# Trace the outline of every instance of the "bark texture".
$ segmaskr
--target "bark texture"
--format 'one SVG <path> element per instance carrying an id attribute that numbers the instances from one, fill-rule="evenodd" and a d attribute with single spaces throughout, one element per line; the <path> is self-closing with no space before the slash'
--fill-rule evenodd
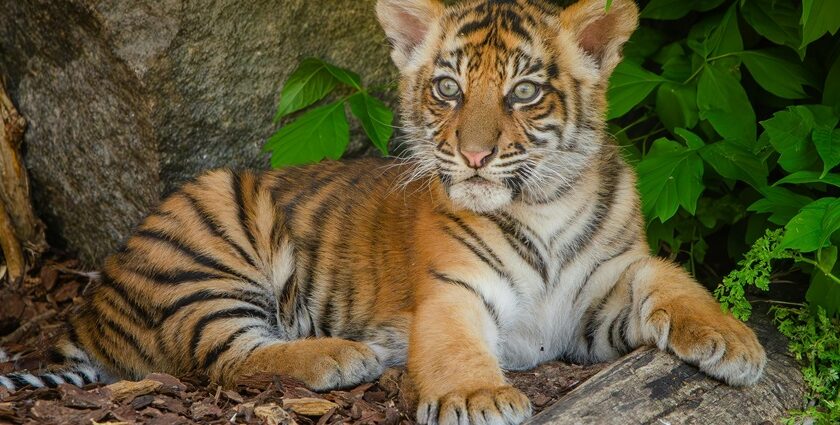
<path id="1" fill-rule="evenodd" d="M 29 183 L 27 173 L 20 155 L 21 143 L 26 125 L 24 118 L 19 114 L 8 95 L 2 78 L 0 78 L 0 251 L 3 255 L 5 272 L 0 274 L 0 282 L 5 277 L 13 283 L 18 283 L 26 272 L 27 262 L 26 252 L 37 254 L 46 249 L 43 225 L 34 214 L 29 196 Z"/>
<path id="2" fill-rule="evenodd" d="M 762 424 L 779 423 L 789 409 L 803 409 L 805 390 L 801 372 L 795 360 L 787 351 L 787 340 L 775 330 L 765 312 L 755 312 L 750 322 L 767 351 L 768 359 L 764 377 L 754 386 L 742 388 L 731 387 L 706 376 L 695 367 L 685 364 L 670 354 L 651 348 L 640 348 L 600 372 L 541 413 L 530 420 L 530 424 L 578 425 L 583 424 L 661 424 Z"/>

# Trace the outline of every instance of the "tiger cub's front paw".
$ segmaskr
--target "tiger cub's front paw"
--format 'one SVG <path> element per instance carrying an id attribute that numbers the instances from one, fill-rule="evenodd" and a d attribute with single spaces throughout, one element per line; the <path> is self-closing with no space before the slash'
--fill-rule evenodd
<path id="1" fill-rule="evenodd" d="M 752 385 L 761 377 L 766 361 L 766 355 L 754 332 L 742 322 L 720 311 L 717 305 L 703 309 L 693 309 L 678 305 L 670 305 L 666 304 L 654 307 L 647 320 L 647 324 L 660 349 L 669 349 L 684 361 L 698 366 L 704 373 L 721 380 L 730 385 Z"/>
<path id="2" fill-rule="evenodd" d="M 472 391 L 453 391 L 441 397 L 421 397 L 417 412 L 417 420 L 418 424 L 441 425 L 461 425 L 484 424 L 490 425 L 519 424 L 529 417 L 532 411 L 530 401 L 522 392 L 509 385 Z"/>

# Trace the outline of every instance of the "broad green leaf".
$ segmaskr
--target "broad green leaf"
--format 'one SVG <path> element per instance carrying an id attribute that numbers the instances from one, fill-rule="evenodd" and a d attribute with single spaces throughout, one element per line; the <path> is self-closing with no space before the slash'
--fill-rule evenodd
<path id="1" fill-rule="evenodd" d="M 662 48 L 653 59 L 662 66 L 662 76 L 667 79 L 674 81 L 685 81 L 690 77 L 693 71 L 690 57 L 686 53 L 680 43 L 673 43 Z M 688 52 L 691 54 L 696 55 L 694 52 Z"/>
<path id="2" fill-rule="evenodd" d="M 802 15 L 800 23 L 802 24 L 802 39 L 800 48 L 804 48 L 809 44 L 819 38 L 827 32 L 834 35 L 840 27 L 840 2 L 836 0 L 802 0 Z"/>
<path id="3" fill-rule="evenodd" d="M 801 12 L 797 2 L 773 0 L 748 0 L 741 3 L 741 10 L 743 18 L 760 34 L 776 44 L 789 47 L 798 52 L 801 41 L 799 19 L 800 21 Z M 800 53 L 800 58 L 804 56 L 804 49 Z"/>
<path id="4" fill-rule="evenodd" d="M 288 78 L 282 90 L 275 120 L 311 105 L 322 99 L 336 87 L 338 81 L 328 70 L 329 65 L 319 59 L 309 58 L 302 61 L 298 67 Z"/>
<path id="5" fill-rule="evenodd" d="M 646 59 L 658 51 L 665 41 L 665 33 L 657 29 L 647 26 L 641 26 L 634 32 L 623 48 L 623 52 L 624 60 L 630 60 L 641 64 Z"/>
<path id="6" fill-rule="evenodd" d="M 380 151 L 384 155 L 388 155 L 388 143 L 393 131 L 392 123 L 394 115 L 390 108 L 378 99 L 362 92 L 361 92 L 349 98 L 349 102 L 352 112 L 360 121 L 367 135 L 373 143 Z"/>
<path id="7" fill-rule="evenodd" d="M 638 185 L 643 203 L 643 210 L 649 221 L 657 217 L 663 222 L 672 217 L 681 204 L 689 213 L 694 214 L 698 199 L 704 188 L 702 181 L 704 168 L 702 160 L 693 149 L 687 148 L 676 142 L 665 139 L 658 139 L 653 144 L 649 152 L 637 166 L 639 178 Z"/>
<path id="8" fill-rule="evenodd" d="M 837 54 L 832 65 L 827 74 L 824 85 L 823 91 L 822 104 L 834 107 L 836 110 L 840 110 L 840 54 Z"/>
<path id="9" fill-rule="evenodd" d="M 708 18 L 696 24 L 690 31 L 687 39 L 687 43 L 689 47 L 704 58 L 715 57 L 729 53 L 740 52 L 743 48 L 743 43 L 738 26 L 737 14 L 734 3 L 722 16 Z"/>
<path id="10" fill-rule="evenodd" d="M 697 88 L 695 84 L 689 84 L 685 85 L 676 83 L 666 82 L 657 88 L 656 101 L 656 112 L 660 120 L 669 131 L 673 132 L 676 127 L 693 128 L 697 123 L 699 118 L 697 107 Z"/>
<path id="11" fill-rule="evenodd" d="M 759 189 L 767 185 L 767 180 L 768 172 L 766 163 L 762 161 L 746 148 L 739 144 L 728 141 L 721 141 L 707 146 L 699 152 L 702 158 L 718 172 L 722 177 L 744 181 L 749 184 L 754 188 Z"/>
<path id="12" fill-rule="evenodd" d="M 690 1 L 680 0 L 651 0 L 641 12 L 640 17 L 648 19 L 670 20 L 682 18 L 692 10 L 692 5 Z"/>
<path id="13" fill-rule="evenodd" d="M 343 68 L 338 67 L 327 63 L 324 63 L 327 71 L 343 84 L 361 91 L 361 80 L 358 74 Z"/>
<path id="14" fill-rule="evenodd" d="M 737 141 L 745 145 L 753 146 L 756 136 L 756 118 L 755 113 L 745 91 L 741 85 L 732 75 L 713 66 L 706 66 L 699 79 L 697 93 L 697 103 L 700 118 L 708 120 L 716 131 L 727 140 Z"/>
<path id="15" fill-rule="evenodd" d="M 619 64 L 612 75 L 608 92 L 609 108 L 607 119 L 611 119 L 619 117 L 630 111 L 635 106 L 643 100 L 660 84 L 667 80 L 642 68 L 639 64 L 625 61 Z"/>
<path id="16" fill-rule="evenodd" d="M 829 173 L 824 175 L 818 172 L 812 171 L 800 171 L 790 174 L 774 183 L 774 186 L 784 184 L 805 184 L 822 183 L 833 186 L 840 187 L 840 174 Z"/>
<path id="17" fill-rule="evenodd" d="M 349 129 L 344 110 L 344 101 L 337 101 L 308 111 L 291 123 L 283 127 L 268 140 L 263 150 L 272 152 L 271 161 L 272 167 L 278 168 L 283 166 L 316 163 L 325 158 L 339 159 L 346 149 L 349 139 Z"/>
<path id="18" fill-rule="evenodd" d="M 807 97 L 802 86 L 806 85 L 814 86 L 813 77 L 807 69 L 799 63 L 785 58 L 783 54 L 776 49 L 744 51 L 739 55 L 752 76 L 761 87 L 777 96 L 788 99 L 799 99 Z"/>
<path id="19" fill-rule="evenodd" d="M 827 173 L 840 163 L 840 128 L 833 129 L 824 127 L 818 127 L 813 130 L 812 139 L 818 153 L 824 164 L 823 171 L 823 175 L 827 175 Z"/>
<path id="20" fill-rule="evenodd" d="M 760 122 L 769 136 L 770 143 L 776 151 L 780 153 L 779 163 L 788 173 L 812 168 L 818 161 L 818 156 L 810 139 L 810 135 L 816 125 L 814 115 L 810 109 L 804 106 L 794 106 L 775 113 L 771 119 Z"/>
<path id="21" fill-rule="evenodd" d="M 748 207 L 748 211 L 752 211 L 760 213 L 770 213 L 769 221 L 778 225 L 783 225 L 789 222 L 790 219 L 798 213 L 800 209 L 812 201 L 812 199 L 795 193 L 789 190 L 780 187 L 768 186 L 758 190 L 765 197 L 755 202 Z"/>
<path id="22" fill-rule="evenodd" d="M 815 270 L 812 275 L 812 279 L 806 295 L 806 300 L 812 304 L 821 306 L 825 309 L 827 314 L 832 315 L 840 312 L 840 286 L 819 270 Z M 838 246 L 830 246 L 819 251 L 817 257 L 817 261 L 823 269 L 831 271 L 836 275 L 840 275 L 840 267 L 837 267 Z"/>
<path id="23" fill-rule="evenodd" d="M 785 233 L 781 243 L 782 248 L 796 249 L 805 252 L 812 252 L 826 246 L 832 234 L 840 228 L 840 198 L 821 198 L 807 205 L 785 225 Z"/>
<path id="24" fill-rule="evenodd" d="M 693 10 L 702 11 L 710 10 L 720 5 L 724 0 L 696 0 L 692 1 L 680 0 L 653 0 L 641 11 L 641 17 L 648 19 L 671 20 L 681 18 Z"/>
<path id="25" fill-rule="evenodd" d="M 705 143 L 700 136 L 684 128 L 677 128 L 673 131 L 683 140 L 690 149 L 697 150 L 705 147 Z"/>

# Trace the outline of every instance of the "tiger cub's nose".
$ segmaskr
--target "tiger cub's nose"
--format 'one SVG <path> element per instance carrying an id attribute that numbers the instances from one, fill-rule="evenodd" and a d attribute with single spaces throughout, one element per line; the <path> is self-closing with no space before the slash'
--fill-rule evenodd
<path id="1" fill-rule="evenodd" d="M 477 151 L 479 152 L 460 149 L 460 152 L 467 161 L 468 165 L 472 168 L 477 169 L 482 167 L 486 165 L 495 155 L 498 149 L 494 146 L 492 150 Z"/>

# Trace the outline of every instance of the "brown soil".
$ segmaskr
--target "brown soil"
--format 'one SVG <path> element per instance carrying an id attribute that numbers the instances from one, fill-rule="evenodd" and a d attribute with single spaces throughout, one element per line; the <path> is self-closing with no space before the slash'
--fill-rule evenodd
<path id="1" fill-rule="evenodd" d="M 154 374 L 139 382 L 123 381 L 106 386 L 93 385 L 80 389 L 67 384 L 54 389 L 24 389 L 12 394 L 0 388 L 0 424 L 46 423 L 65 424 L 181 424 L 204 423 L 326 424 L 343 423 L 374 424 L 412 424 L 415 400 L 403 369 L 389 369 L 377 382 L 364 384 L 350 390 L 313 393 L 289 377 L 259 375 L 240 381 L 236 388 L 225 390 L 198 377 L 183 377 L 179 379 L 164 374 Z M 46 363 L 44 349 L 61 334 L 66 318 L 81 301 L 84 287 L 92 278 L 91 274 L 76 269 L 77 261 L 48 259 L 36 270 L 29 272 L 21 287 L 0 287 L 0 347 L 15 359 L 0 363 L 0 374 L 23 369 L 36 370 Z M 508 373 L 510 382 L 529 396 L 538 413 L 603 368 L 604 364 L 583 366 L 551 361 L 531 371 Z"/>

